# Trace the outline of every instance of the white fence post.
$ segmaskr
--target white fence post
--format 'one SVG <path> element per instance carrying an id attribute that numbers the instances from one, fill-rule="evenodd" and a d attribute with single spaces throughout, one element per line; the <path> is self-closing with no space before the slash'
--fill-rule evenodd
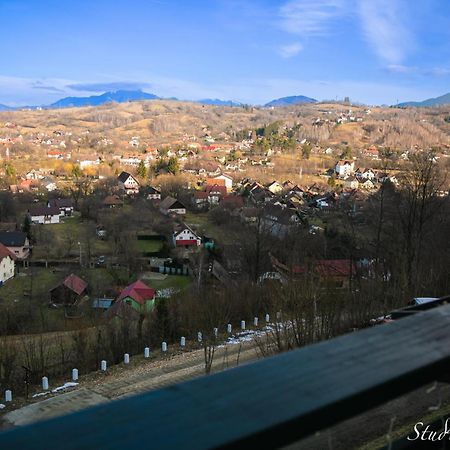
<path id="1" fill-rule="evenodd" d="M 101 363 L 101 369 L 102 371 L 106 371 L 107 369 L 107 364 L 106 360 L 102 360 Z"/>
<path id="2" fill-rule="evenodd" d="M 227 333 L 230 334 L 232 333 L 232 326 L 233 325 L 229 324 L 227 326 Z"/>
<path id="3" fill-rule="evenodd" d="M 150 356 L 150 349 L 149 347 L 145 347 L 144 350 L 144 358 L 149 358 Z"/>
<path id="4" fill-rule="evenodd" d="M 161 349 L 162 347 L 162 352 L 167 352 L 167 344 L 166 342 L 162 342 L 162 346 Z"/>
<path id="5" fill-rule="evenodd" d="M 181 347 L 185 347 L 186 343 L 186 341 L 185 337 L 181 337 L 180 341 L 180 345 Z"/>
<path id="6" fill-rule="evenodd" d="M 43 390 L 48 390 L 49 386 L 48 382 L 48 378 L 46 377 L 42 377 L 42 386 Z"/>
<path id="7" fill-rule="evenodd" d="M 258 325 L 258 317 L 254 317 L 254 326 L 257 327 Z"/>
<path id="8" fill-rule="evenodd" d="M 266 313 L 265 318 L 266 323 L 269 323 L 270 321 L 270 317 L 268 313 L 267 315 Z"/>
<path id="9" fill-rule="evenodd" d="M 198 332 L 197 339 L 198 337 L 198 342 L 202 342 L 202 332 Z"/>
<path id="10" fill-rule="evenodd" d="M 124 356 L 124 364 L 129 364 L 129 358 L 130 358 L 128 353 L 125 353 Z"/>
<path id="11" fill-rule="evenodd" d="M 242 321 L 241 322 L 241 330 L 245 330 L 246 326 L 246 324 L 244 320 Z"/>
<path id="12" fill-rule="evenodd" d="M 78 379 L 78 369 L 74 368 L 72 371 L 72 381 L 77 381 Z"/>
<path id="13" fill-rule="evenodd" d="M 11 402 L 12 400 L 12 391 L 10 390 L 6 390 L 5 393 L 5 402 Z"/>

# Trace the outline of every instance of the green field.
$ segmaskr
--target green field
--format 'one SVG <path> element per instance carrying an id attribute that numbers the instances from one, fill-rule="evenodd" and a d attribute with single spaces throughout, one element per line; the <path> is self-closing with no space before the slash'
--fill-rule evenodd
<path id="1" fill-rule="evenodd" d="M 112 254 L 111 244 L 106 240 L 102 240 L 98 239 L 95 233 L 95 226 L 93 222 L 81 221 L 79 217 L 75 216 L 62 219 L 64 221 L 58 224 L 38 225 L 32 225 L 32 233 L 37 243 L 33 247 L 33 259 L 56 258 L 73 258 L 79 256 L 80 248 L 78 242 L 80 242 L 82 253 L 86 251 L 87 244 L 90 246 L 92 256 L 105 255 Z"/>
<path id="2" fill-rule="evenodd" d="M 149 278 L 144 274 L 142 277 L 142 281 L 149 286 L 157 290 L 161 289 L 172 288 L 176 290 L 183 290 L 187 288 L 192 283 L 192 279 L 188 276 L 176 275 L 168 275 L 163 279 L 159 279 Z"/>
<path id="3" fill-rule="evenodd" d="M 139 240 L 137 241 L 138 245 L 138 249 L 143 253 L 157 252 L 161 250 L 163 244 L 161 240 Z"/>

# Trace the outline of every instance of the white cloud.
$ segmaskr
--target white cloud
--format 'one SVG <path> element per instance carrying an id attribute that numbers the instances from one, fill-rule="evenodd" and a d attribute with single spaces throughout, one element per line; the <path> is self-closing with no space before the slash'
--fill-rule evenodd
<path id="1" fill-rule="evenodd" d="M 372 47 L 381 60 L 391 66 L 400 66 L 410 51 L 413 45 L 413 38 L 412 34 L 405 23 L 405 12 L 408 11 L 408 5 L 402 0 L 358 0 L 358 11 L 360 16 L 362 28 L 367 41 Z"/>
<path id="2" fill-rule="evenodd" d="M 290 33 L 296 34 L 304 37 L 311 36 L 326 35 L 329 31 L 329 26 L 330 20 L 344 13 L 348 0 L 292 0 L 280 8 L 281 25 L 282 29 Z"/>
<path id="3" fill-rule="evenodd" d="M 389 64 L 387 67 L 387 71 L 392 73 L 405 74 L 414 73 L 418 71 L 417 67 L 404 65 L 400 64 Z"/>
<path id="4" fill-rule="evenodd" d="M 298 42 L 286 45 L 280 47 L 278 51 L 280 55 L 284 58 L 290 58 L 295 56 L 303 50 L 303 45 Z"/>

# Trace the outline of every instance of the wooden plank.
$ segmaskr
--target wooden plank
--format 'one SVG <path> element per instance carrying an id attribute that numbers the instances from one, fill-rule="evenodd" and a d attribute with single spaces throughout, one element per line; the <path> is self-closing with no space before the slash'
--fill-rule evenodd
<path id="1" fill-rule="evenodd" d="M 261 448 L 278 448 L 421 386 L 437 378 L 450 368 L 450 305 L 444 305 L 407 318 L 262 360 L 255 363 L 146 394 L 114 402 L 49 421 L 7 431 L 0 435 L 0 448 L 29 449 L 35 450 L 53 448 L 76 449 L 117 449 L 152 448 L 156 449 Z"/>

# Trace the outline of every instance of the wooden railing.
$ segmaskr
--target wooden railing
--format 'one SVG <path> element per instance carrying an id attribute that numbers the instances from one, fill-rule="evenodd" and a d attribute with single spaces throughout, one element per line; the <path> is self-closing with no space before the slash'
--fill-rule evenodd
<path id="1" fill-rule="evenodd" d="M 250 449 L 279 448 L 422 386 L 439 379 L 450 370 L 450 305 L 446 304 L 450 298 L 444 298 L 416 313 L 405 313 L 406 317 L 388 324 L 377 326 L 269 358 L 250 364 L 160 390 L 105 404 L 69 415 L 3 432 L 0 436 L 0 449 L 62 449 L 66 450 L 97 449 L 190 449 L 235 448 Z"/>

